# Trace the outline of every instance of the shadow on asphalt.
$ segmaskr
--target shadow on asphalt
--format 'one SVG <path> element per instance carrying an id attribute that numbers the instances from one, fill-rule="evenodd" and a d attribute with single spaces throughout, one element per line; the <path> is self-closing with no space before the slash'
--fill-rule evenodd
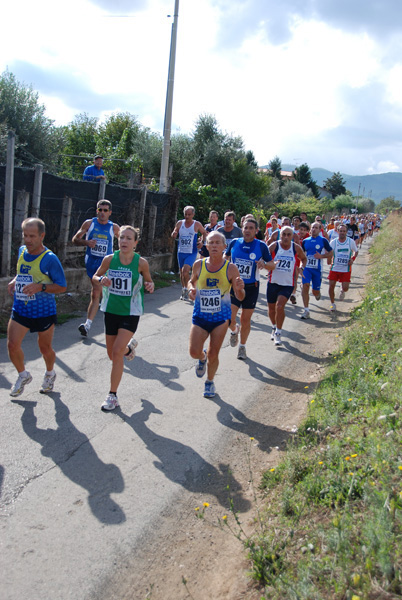
<path id="1" fill-rule="evenodd" d="M 161 382 L 163 386 L 175 391 L 183 391 L 185 388 L 180 384 L 171 380 L 179 379 L 180 373 L 178 367 L 172 365 L 166 364 L 151 363 L 145 360 L 140 356 L 136 356 L 134 361 L 130 363 L 130 367 L 125 363 L 125 371 L 130 372 L 136 379 L 151 380 L 155 380 Z"/>
<path id="2" fill-rule="evenodd" d="M 45 456 L 50 458 L 66 477 L 84 489 L 88 491 L 88 503 L 93 514 L 100 522 L 109 525 L 117 525 L 123 523 L 126 519 L 124 512 L 116 502 L 111 498 L 111 494 L 122 493 L 124 489 L 124 480 L 119 468 L 113 464 L 106 464 L 97 455 L 87 436 L 78 430 L 70 420 L 70 412 L 68 408 L 61 400 L 60 393 L 54 392 L 46 394 L 55 402 L 55 417 L 58 429 L 42 429 L 37 426 L 37 418 L 34 409 L 38 403 L 18 400 L 11 401 L 24 409 L 21 419 L 23 429 L 27 436 L 42 446 L 41 452 Z"/>
<path id="3" fill-rule="evenodd" d="M 128 424 L 143 441 L 147 448 L 158 459 L 152 464 L 170 480 L 192 493 L 214 495 L 222 507 L 229 508 L 229 495 L 233 501 L 234 511 L 239 512 L 247 512 L 251 506 L 250 502 L 243 496 L 242 487 L 233 476 L 229 465 L 221 464 L 217 468 L 203 459 L 198 453 L 189 446 L 177 441 L 160 435 L 151 430 L 146 424 L 151 414 L 164 414 L 150 402 L 142 399 L 142 410 L 129 416 L 118 410 L 114 411 L 122 420 Z"/>
<path id="4" fill-rule="evenodd" d="M 285 450 L 287 442 L 295 435 L 287 431 L 250 419 L 241 411 L 232 405 L 222 400 L 218 394 L 211 401 L 215 403 L 219 408 L 217 415 L 217 419 L 222 425 L 256 440 L 259 442 L 259 448 L 266 453 L 271 452 L 273 447 L 279 447 L 280 450 Z M 282 447 L 278 446 L 282 443 Z"/>

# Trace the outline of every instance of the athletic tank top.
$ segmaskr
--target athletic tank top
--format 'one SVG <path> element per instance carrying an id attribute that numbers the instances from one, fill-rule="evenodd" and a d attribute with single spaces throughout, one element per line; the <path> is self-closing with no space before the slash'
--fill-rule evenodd
<path id="1" fill-rule="evenodd" d="M 41 267 L 41 262 L 44 257 L 52 251 L 47 249 L 31 261 L 25 260 L 25 247 L 23 247 L 17 262 L 17 276 L 15 285 L 13 309 L 19 314 L 31 318 L 40 318 L 56 314 L 56 306 L 54 294 L 43 292 L 39 292 L 31 296 L 25 295 L 22 291 L 25 286 L 31 283 L 49 284 L 53 283 L 49 276 L 42 272 Z"/>
<path id="2" fill-rule="evenodd" d="M 296 265 L 296 251 L 294 242 L 292 241 L 289 249 L 284 250 L 280 242 L 277 242 L 273 253 L 271 252 L 273 259 L 277 264 L 275 270 L 269 272 L 268 279 L 269 283 L 275 283 L 284 286 L 293 286 L 294 282 Z"/>
<path id="3" fill-rule="evenodd" d="M 104 312 L 125 316 L 130 315 L 142 315 L 144 311 L 143 299 L 144 295 L 143 278 L 138 270 L 140 254 L 135 253 L 132 262 L 128 265 L 123 265 L 119 259 L 120 251 L 115 251 L 106 275 L 112 282 L 111 286 L 102 288 L 103 295 L 100 309 Z"/>
<path id="4" fill-rule="evenodd" d="M 197 284 L 193 315 L 206 321 L 213 322 L 225 321 L 231 317 L 231 306 L 230 293 L 231 284 L 228 278 L 228 273 L 229 261 L 225 260 L 221 268 L 215 272 L 210 272 L 207 267 L 206 259 L 202 259 L 200 273 Z"/>
<path id="5" fill-rule="evenodd" d="M 178 252 L 186 254 L 192 254 L 197 252 L 197 234 L 195 231 L 195 220 L 189 228 L 185 227 L 185 222 L 183 219 L 181 226 L 179 230 L 178 243 Z"/>
<path id="6" fill-rule="evenodd" d="M 331 242 L 331 246 L 334 251 L 333 261 L 331 265 L 330 270 L 336 272 L 344 272 L 348 273 L 351 269 L 349 262 L 352 255 L 352 243 L 355 244 L 350 238 L 346 238 L 345 242 L 341 243 L 337 237 Z"/>
<path id="7" fill-rule="evenodd" d="M 100 224 L 96 216 L 92 221 L 92 222 L 85 237 L 87 240 L 96 239 L 96 245 L 92 248 L 88 246 L 86 247 L 85 263 L 94 261 L 100 265 L 100 264 L 105 256 L 112 254 L 113 250 L 113 241 L 114 237 L 113 222 L 109 221 L 105 224 Z"/>

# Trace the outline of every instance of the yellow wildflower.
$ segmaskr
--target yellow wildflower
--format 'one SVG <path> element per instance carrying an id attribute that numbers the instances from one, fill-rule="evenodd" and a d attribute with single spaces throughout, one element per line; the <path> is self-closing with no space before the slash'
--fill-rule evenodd
<path id="1" fill-rule="evenodd" d="M 321 465 L 323 464 L 323 461 L 319 461 L 318 464 Z"/>
<path id="2" fill-rule="evenodd" d="M 227 520 L 227 515 L 223 515 L 222 518 L 223 520 Z"/>
<path id="3" fill-rule="evenodd" d="M 209 507 L 210 506 L 208 502 L 204 502 L 203 505 L 205 508 Z"/>
<path id="4" fill-rule="evenodd" d="M 200 509 L 200 507 L 196 507 L 195 510 L 195 511 L 199 511 Z"/>
<path id="5" fill-rule="evenodd" d="M 344 458 L 346 459 L 344 460 L 348 460 L 346 461 L 350 460 L 350 456 L 348 456 Z"/>
<path id="6" fill-rule="evenodd" d="M 275 468 L 271 468 L 270 471 L 270 472 L 274 472 L 275 470 Z"/>
<path id="7" fill-rule="evenodd" d="M 254 441 L 255 438 L 254 437 L 250 437 L 250 441 Z"/>
<path id="8" fill-rule="evenodd" d="M 357 454 L 353 454 L 352 453 L 351 458 L 354 458 L 358 456 Z"/>

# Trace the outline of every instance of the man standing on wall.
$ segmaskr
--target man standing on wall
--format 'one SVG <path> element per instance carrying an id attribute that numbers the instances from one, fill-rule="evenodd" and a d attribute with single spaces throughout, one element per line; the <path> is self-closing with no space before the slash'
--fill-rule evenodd
<path id="1" fill-rule="evenodd" d="M 78 329 L 83 337 L 87 337 L 89 331 L 93 320 L 97 313 L 102 292 L 102 286 L 97 282 L 93 281 L 93 276 L 100 266 L 104 257 L 113 253 L 113 244 L 114 236 L 119 237 L 120 227 L 116 224 L 109 220 L 112 210 L 112 205 L 110 201 L 103 199 L 97 203 L 97 216 L 92 219 L 87 219 L 72 239 L 73 244 L 77 246 L 86 246 L 85 264 L 88 276 L 91 281 L 91 299 L 88 307 L 87 318 L 86 322 L 81 324 Z"/>
<path id="2" fill-rule="evenodd" d="M 94 164 L 85 168 L 83 175 L 83 181 L 92 181 L 99 182 L 106 179 L 104 172 L 102 168 L 103 164 L 103 157 L 99 155 L 94 157 Z"/>
<path id="3" fill-rule="evenodd" d="M 52 342 L 55 325 L 57 321 L 55 295 L 66 291 L 67 286 L 63 268 L 57 256 L 43 245 L 45 234 L 45 223 L 36 217 L 23 220 L 22 227 L 24 245 L 20 247 L 16 275 L 8 286 L 8 291 L 14 298 L 11 317 L 8 324 L 8 352 L 11 361 L 18 371 L 18 377 L 9 394 L 13 397 L 18 397 L 23 393 L 24 387 L 32 381 L 32 375 L 25 369 L 24 354 L 21 347 L 23 339 L 28 331 L 38 334 L 38 345 L 46 365 L 46 371 L 40 392 L 45 393 L 53 390 L 56 375 L 54 368 L 56 356 L 52 346 Z"/>

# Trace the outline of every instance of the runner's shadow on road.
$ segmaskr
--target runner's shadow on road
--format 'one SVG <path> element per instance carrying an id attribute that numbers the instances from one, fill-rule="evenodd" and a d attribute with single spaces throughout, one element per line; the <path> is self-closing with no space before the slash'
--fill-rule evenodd
<path id="1" fill-rule="evenodd" d="M 124 489 L 124 480 L 117 465 L 104 463 L 97 455 L 87 436 L 78 430 L 70 420 L 70 412 L 68 408 L 61 400 L 60 393 L 53 392 L 46 395 L 55 402 L 55 418 L 57 425 L 56 429 L 47 428 L 43 430 L 37 426 L 37 418 L 34 409 L 38 403 L 18 400 L 12 401 L 24 409 L 21 419 L 24 432 L 34 441 L 42 446 L 41 451 L 43 455 L 52 459 L 55 464 L 67 478 L 88 492 L 88 502 L 94 516 L 102 523 L 109 525 L 117 525 L 123 523 L 126 519 L 124 512 L 116 502 L 111 498 L 111 494 L 122 493 Z"/>
<path id="2" fill-rule="evenodd" d="M 150 363 L 146 361 L 140 356 L 136 356 L 130 369 L 126 363 L 125 370 L 129 372 L 137 378 L 145 380 L 155 380 L 161 382 L 163 386 L 176 391 L 184 391 L 184 386 L 171 380 L 179 379 L 180 373 L 178 367 L 171 365 L 163 365 L 155 363 Z"/>
<path id="3" fill-rule="evenodd" d="M 287 442 L 295 435 L 287 431 L 282 430 L 274 426 L 266 425 L 260 422 L 250 419 L 240 410 L 226 402 L 217 394 L 211 401 L 215 403 L 219 408 L 217 415 L 218 422 L 227 427 L 256 440 L 259 442 L 259 448 L 263 451 L 269 453 L 273 447 L 278 447 L 285 451 Z M 278 446 L 282 443 L 282 447 Z"/>
<path id="4" fill-rule="evenodd" d="M 246 362 L 246 363 L 249 368 L 250 375 L 254 378 L 267 384 L 273 385 L 284 388 L 291 393 L 298 393 L 305 392 L 305 386 L 309 383 L 283 377 L 281 374 L 274 371 L 265 365 L 256 362 L 249 357 Z"/>
<path id="5" fill-rule="evenodd" d="M 242 487 L 231 474 L 230 466 L 225 464 L 219 464 L 218 468 L 204 460 L 202 456 L 189 446 L 158 434 L 148 427 L 146 423 L 151 414 L 164 414 L 150 402 L 142 399 L 142 410 L 129 416 L 125 414 L 120 410 L 114 411 L 120 418 L 129 425 L 144 443 L 149 451 L 157 457 L 153 465 L 170 480 L 192 493 L 199 494 L 213 494 L 222 507 L 229 508 L 229 492 L 234 505 L 234 510 L 238 512 L 244 512 L 250 509 L 250 502 L 243 496 Z"/>

